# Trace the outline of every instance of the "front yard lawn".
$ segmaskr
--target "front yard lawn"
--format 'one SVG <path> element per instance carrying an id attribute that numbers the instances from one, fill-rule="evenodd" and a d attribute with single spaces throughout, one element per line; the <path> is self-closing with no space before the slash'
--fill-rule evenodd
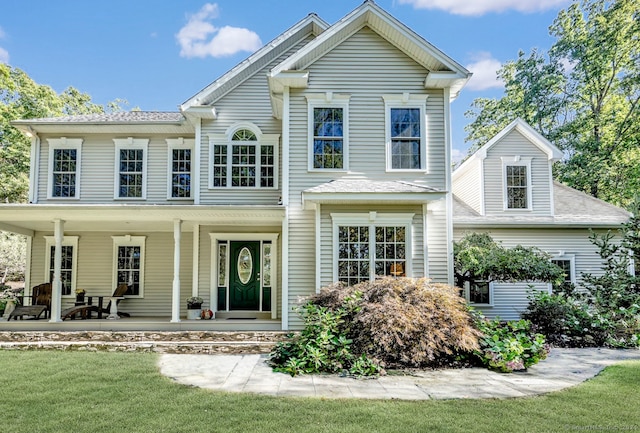
<path id="1" fill-rule="evenodd" d="M 277 398 L 243 394 L 213 392 L 179 385 L 160 375 L 156 366 L 157 355 L 136 353 L 37 351 L 0 351 L 0 432 L 70 432 L 74 433 L 125 432 L 332 432 L 553 432 L 591 430 L 640 431 L 640 362 L 629 362 L 608 368 L 601 375 L 575 388 L 539 397 L 503 400 L 398 401 L 340 400 Z"/>

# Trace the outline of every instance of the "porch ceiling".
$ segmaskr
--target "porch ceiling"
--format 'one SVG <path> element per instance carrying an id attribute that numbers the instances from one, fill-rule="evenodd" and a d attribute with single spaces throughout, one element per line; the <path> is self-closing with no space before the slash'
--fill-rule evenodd
<path id="1" fill-rule="evenodd" d="M 197 224 L 226 225 L 255 225 L 257 220 L 264 225 L 272 224 L 279 225 L 284 217 L 285 209 L 281 206 L 221 206 L 187 205 L 72 205 L 14 204 L 0 205 L 0 230 L 4 230 L 30 236 L 37 231 L 49 232 L 53 230 L 53 221 L 63 219 L 65 232 L 86 231 L 103 231 L 150 232 L 156 231 L 169 232 L 173 231 L 173 222 L 180 219 L 183 223 L 182 230 L 188 232 Z"/>

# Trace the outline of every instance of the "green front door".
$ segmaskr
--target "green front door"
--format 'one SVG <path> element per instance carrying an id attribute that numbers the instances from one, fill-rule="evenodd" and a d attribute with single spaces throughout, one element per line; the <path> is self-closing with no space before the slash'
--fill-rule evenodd
<path id="1" fill-rule="evenodd" d="M 260 300 L 260 242 L 248 241 L 230 241 L 229 284 L 229 310 L 259 310 Z"/>

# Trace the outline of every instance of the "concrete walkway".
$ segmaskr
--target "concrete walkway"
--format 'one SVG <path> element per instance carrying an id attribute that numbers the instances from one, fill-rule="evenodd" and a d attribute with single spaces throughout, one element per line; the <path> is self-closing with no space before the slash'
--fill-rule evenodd
<path id="1" fill-rule="evenodd" d="M 472 398 L 505 398 L 530 396 L 559 390 L 573 386 L 595 376 L 605 367 L 623 360 L 640 360 L 640 350 L 584 349 L 553 349 L 549 357 L 526 372 L 507 374 L 497 373 L 481 368 L 430 370 L 420 370 L 409 375 L 391 374 L 375 379 L 358 379 L 328 375 L 306 375 L 294 377 L 280 373 L 274 373 L 266 363 L 267 355 L 191 355 L 169 354 L 161 355 L 159 365 L 161 373 L 182 384 L 220 391 L 252 393 L 275 396 L 416 400 Z"/>

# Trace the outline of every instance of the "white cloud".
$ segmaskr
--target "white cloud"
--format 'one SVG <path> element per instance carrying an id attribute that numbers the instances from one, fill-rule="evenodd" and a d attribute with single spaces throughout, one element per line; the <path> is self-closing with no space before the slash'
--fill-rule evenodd
<path id="1" fill-rule="evenodd" d="M 9 55 L 8 51 L 7 51 L 1 47 L 0 48 L 0 63 L 3 63 L 8 64 L 9 62 Z"/>
<path id="2" fill-rule="evenodd" d="M 563 7 L 571 3 L 571 0 L 397 0 L 401 4 L 410 4 L 416 9 L 439 9 L 453 14 L 464 15 L 477 16 L 492 12 L 503 12 L 509 10 L 515 10 L 519 12 L 526 13 L 536 12 Z"/>
<path id="3" fill-rule="evenodd" d="M 452 151 L 451 157 L 451 161 L 454 166 L 457 166 L 466 156 L 466 152 L 453 148 Z"/>
<path id="4" fill-rule="evenodd" d="M 176 37 L 181 48 L 180 56 L 189 58 L 196 57 L 204 58 L 208 56 L 217 57 L 229 56 L 241 51 L 253 52 L 261 47 L 262 43 L 258 35 L 249 29 L 227 26 L 216 28 L 210 21 L 219 17 L 219 9 L 217 4 L 206 3 L 197 13 L 190 16 L 186 25 L 177 33 Z"/>
<path id="5" fill-rule="evenodd" d="M 473 63 L 466 65 L 466 68 L 474 74 L 467 85 L 467 89 L 472 90 L 484 90 L 494 88 L 501 88 L 504 86 L 503 82 L 498 79 L 496 72 L 502 65 L 500 61 L 492 57 L 490 53 L 483 52 L 476 55 Z"/>

